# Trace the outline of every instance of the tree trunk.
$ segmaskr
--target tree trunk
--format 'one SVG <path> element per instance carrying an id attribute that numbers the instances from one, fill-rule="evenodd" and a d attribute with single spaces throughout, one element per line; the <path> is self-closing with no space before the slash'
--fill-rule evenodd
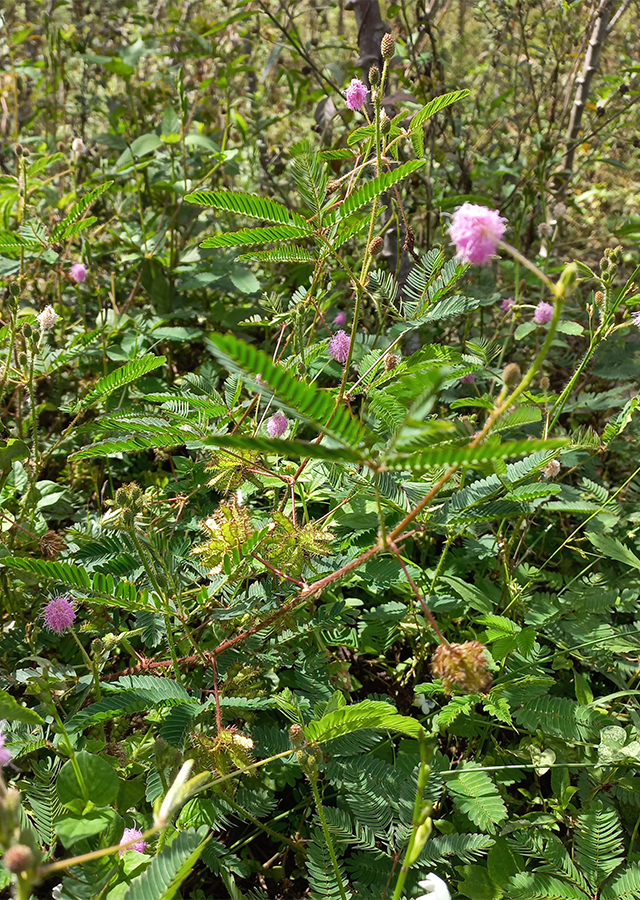
<path id="1" fill-rule="evenodd" d="M 383 35 L 391 30 L 382 19 L 378 0 L 347 0 L 345 8 L 355 12 L 358 35 L 358 42 L 360 57 L 358 61 L 363 73 L 363 81 L 370 86 L 368 78 L 369 68 L 375 64 L 382 70 L 382 60 L 380 46 Z"/>
<path id="2" fill-rule="evenodd" d="M 576 83 L 576 93 L 571 112 L 566 139 L 566 150 L 562 175 L 563 180 L 561 194 L 565 193 L 572 176 L 575 152 L 579 143 L 578 136 L 580 131 L 583 113 L 589 96 L 592 80 L 596 70 L 603 41 L 606 35 L 613 3 L 612 0 L 600 0 L 586 54 L 583 67 Z"/>

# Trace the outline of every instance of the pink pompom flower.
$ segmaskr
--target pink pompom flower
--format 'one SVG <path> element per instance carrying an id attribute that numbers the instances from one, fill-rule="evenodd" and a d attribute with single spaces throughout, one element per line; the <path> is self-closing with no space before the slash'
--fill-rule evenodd
<path id="1" fill-rule="evenodd" d="M 345 311 L 339 311 L 333 320 L 333 324 L 340 326 L 345 326 L 347 319 L 347 315 Z"/>
<path id="2" fill-rule="evenodd" d="M 343 330 L 339 330 L 333 337 L 329 345 L 329 355 L 338 362 L 344 365 L 347 360 L 351 343 L 349 335 Z"/>
<path id="3" fill-rule="evenodd" d="M 456 256 L 460 261 L 476 265 L 484 265 L 490 262 L 506 229 L 507 220 L 500 216 L 499 212 L 480 205 L 473 204 L 466 202 L 454 212 L 449 230 L 449 234 L 456 249 Z"/>
<path id="4" fill-rule="evenodd" d="M 71 599 L 66 596 L 60 596 L 49 601 L 44 610 L 45 627 L 57 634 L 61 634 L 73 625 L 76 618 L 76 613 L 74 605 Z"/>
<path id="5" fill-rule="evenodd" d="M 283 436 L 287 429 L 289 424 L 288 419 L 280 412 L 278 412 L 267 421 L 267 431 L 271 438 L 279 438 Z"/>
<path id="6" fill-rule="evenodd" d="M 82 283 L 86 280 L 88 271 L 86 266 L 82 263 L 76 263 L 71 267 L 70 274 L 72 279 L 77 283 Z"/>
<path id="7" fill-rule="evenodd" d="M 6 740 L 6 736 L 0 726 L 0 768 L 10 763 L 12 757 L 12 752 L 5 747 Z"/>
<path id="8" fill-rule="evenodd" d="M 533 318 L 536 324 L 545 324 L 549 322 L 553 319 L 554 311 L 553 305 L 542 300 L 536 307 Z"/>
<path id="9" fill-rule="evenodd" d="M 131 844 L 129 847 L 125 847 L 119 851 L 120 856 L 124 855 L 124 853 L 130 850 L 136 851 L 140 853 L 144 852 L 148 846 L 147 842 L 142 839 L 142 831 L 135 828 L 125 828 L 121 839 L 119 843 L 121 847 L 133 840 L 138 839 L 135 843 Z"/>
<path id="10" fill-rule="evenodd" d="M 361 79 L 353 78 L 346 90 L 346 104 L 349 109 L 356 111 L 362 109 L 366 101 L 368 91 Z"/>
<path id="11" fill-rule="evenodd" d="M 503 312 L 508 313 L 515 304 L 514 298 L 505 298 L 501 304 L 501 308 Z"/>
<path id="12" fill-rule="evenodd" d="M 463 383 L 471 384 L 475 383 L 475 375 L 472 373 L 462 377 L 460 380 L 462 384 Z"/>

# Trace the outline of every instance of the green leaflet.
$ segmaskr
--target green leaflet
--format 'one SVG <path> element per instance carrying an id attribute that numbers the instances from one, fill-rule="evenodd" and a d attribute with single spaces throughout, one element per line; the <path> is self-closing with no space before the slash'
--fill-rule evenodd
<path id="1" fill-rule="evenodd" d="M 223 434 L 210 437 L 203 441 L 203 446 L 216 446 L 256 450 L 262 453 L 278 455 L 296 459 L 306 457 L 327 460 L 334 462 L 364 462 L 364 456 L 353 449 L 342 447 L 328 447 L 321 443 L 317 444 L 291 440 L 292 441 L 233 434 Z"/>
<path id="2" fill-rule="evenodd" d="M 27 557 L 3 557 L 2 564 L 11 568 L 32 573 L 51 581 L 61 582 L 70 586 L 86 590 L 91 589 L 91 579 L 87 570 L 79 566 L 63 562 L 53 562 Z"/>
<path id="3" fill-rule="evenodd" d="M 333 222 L 339 218 L 343 219 L 372 201 L 394 185 L 424 165 L 426 160 L 412 160 L 403 164 L 393 171 L 385 173 L 371 180 L 355 191 L 344 200 L 337 211 L 326 217 L 328 221 Z"/>
<path id="4" fill-rule="evenodd" d="M 273 393 L 290 408 L 312 423 L 319 429 L 353 448 L 359 444 L 364 434 L 364 427 L 355 420 L 344 406 L 337 406 L 332 395 L 313 384 L 307 384 L 273 362 L 266 353 L 231 335 L 213 334 L 211 338 L 211 348 L 220 361 L 232 371 L 248 372 L 254 379 L 259 373 L 262 378 L 262 386 Z"/>
<path id="5" fill-rule="evenodd" d="M 548 875 L 527 873 L 522 872 L 513 876 L 507 888 L 506 897 L 510 900 L 591 900 L 585 892 L 567 882 Z"/>
<path id="6" fill-rule="evenodd" d="M 586 532 L 585 536 L 596 549 L 600 551 L 607 557 L 638 569 L 640 569 L 640 558 L 629 549 L 621 541 L 609 536 L 592 532 Z"/>
<path id="7" fill-rule="evenodd" d="M 85 211 L 97 198 L 110 189 L 113 184 L 111 180 L 88 193 L 77 203 L 72 208 L 68 215 L 56 226 L 51 234 L 51 242 L 55 242 L 66 236 L 69 227 L 79 220 Z"/>
<path id="8" fill-rule="evenodd" d="M 294 224 L 300 227 L 309 228 L 306 220 L 298 214 L 289 210 L 283 205 L 266 197 L 250 193 L 230 191 L 197 191 L 184 196 L 186 201 L 203 206 L 225 211 L 235 212 L 250 218 L 254 218 L 278 224 Z"/>
<path id="9" fill-rule="evenodd" d="M 364 729 L 387 730 L 417 738 L 422 730 L 422 726 L 414 719 L 401 715 L 391 706 L 383 701 L 364 700 L 359 703 L 334 710 L 318 720 L 310 722 L 305 729 L 305 734 L 308 740 L 314 742 L 323 742 Z"/>
<path id="10" fill-rule="evenodd" d="M 491 833 L 495 832 L 497 826 L 507 818 L 507 809 L 495 785 L 487 773 L 483 771 L 477 771 L 475 766 L 471 764 L 466 764 L 455 770 L 455 777 L 446 780 L 447 788 L 452 797 L 457 808 L 483 830 Z"/>
<path id="11" fill-rule="evenodd" d="M 82 399 L 72 406 L 71 412 L 75 413 L 81 410 L 85 410 L 97 402 L 106 398 L 111 394 L 166 363 L 166 358 L 162 356 L 147 355 L 124 365 L 99 380 L 94 386 Z"/>
<path id="12" fill-rule="evenodd" d="M 242 254 L 237 257 L 239 261 L 279 262 L 293 262 L 314 264 L 316 260 L 316 255 L 308 250 L 294 245 L 259 251 L 251 251 Z"/>
<path id="13" fill-rule="evenodd" d="M 550 440 L 527 440 L 507 442 L 500 444 L 483 444 L 476 447 L 457 447 L 453 445 L 439 445 L 433 449 L 422 450 L 409 456 L 398 455 L 384 461 L 388 469 L 407 469 L 415 472 L 437 466 L 466 465 L 472 465 L 486 462 L 493 459 L 502 459 L 507 457 L 527 454 L 542 450 L 552 450 L 565 446 L 570 442 L 566 439 L 559 438 Z"/>
<path id="14" fill-rule="evenodd" d="M 307 858 L 306 862 L 310 885 L 312 890 L 311 895 L 312 900 L 339 900 L 342 896 L 322 829 L 318 827 L 313 830 L 312 838 L 307 845 Z M 352 896 L 351 890 L 345 888 L 347 900 Z M 346 880 L 341 870 L 343 886 Z"/>
<path id="15" fill-rule="evenodd" d="M 124 900 L 172 900 L 180 886 L 189 874 L 202 853 L 206 843 L 197 832 L 189 830 L 180 833 L 170 845 L 166 846 L 145 871 L 131 882 L 124 896 Z"/>
<path id="16" fill-rule="evenodd" d="M 313 233 L 311 229 L 290 225 L 281 225 L 256 228 L 247 228 L 231 233 L 220 233 L 206 239 L 201 244 L 201 248 L 218 248 L 286 241 L 311 236 Z"/>
<path id="17" fill-rule="evenodd" d="M 422 130 L 425 121 L 441 110 L 462 99 L 464 99 L 470 95 L 470 91 L 465 89 L 445 94 L 434 98 L 415 114 L 411 122 L 410 128 L 411 138 L 416 155 L 420 157 L 424 156 L 424 134 Z"/>

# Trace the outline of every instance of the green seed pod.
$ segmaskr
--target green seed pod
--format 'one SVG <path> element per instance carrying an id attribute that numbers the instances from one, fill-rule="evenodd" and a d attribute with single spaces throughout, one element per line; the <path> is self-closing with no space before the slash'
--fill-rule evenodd
<path id="1" fill-rule="evenodd" d="M 510 363 L 503 369 L 502 378 L 505 385 L 511 386 L 517 384 L 521 379 L 521 369 L 517 363 Z"/>
<path id="2" fill-rule="evenodd" d="M 391 127 L 391 121 L 384 110 L 383 110 L 380 121 L 380 126 L 382 134 L 385 135 L 389 134 Z"/>
<path id="3" fill-rule="evenodd" d="M 376 65 L 372 65 L 369 70 L 369 81 L 371 86 L 374 87 L 378 85 L 380 80 L 380 71 Z"/>

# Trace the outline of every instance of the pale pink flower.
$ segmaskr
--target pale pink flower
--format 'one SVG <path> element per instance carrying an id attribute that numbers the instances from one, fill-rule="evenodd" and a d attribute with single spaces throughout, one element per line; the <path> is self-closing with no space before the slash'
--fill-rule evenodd
<path id="1" fill-rule="evenodd" d="M 535 310 L 533 319 L 536 324 L 545 324 L 549 322 L 553 319 L 554 311 L 553 305 L 542 300 L 537 306 Z"/>
<path id="2" fill-rule="evenodd" d="M 460 261 L 476 265 L 483 265 L 489 263 L 497 248 L 498 243 L 502 238 L 506 228 L 507 220 L 500 216 L 499 212 L 480 205 L 465 203 L 454 212 L 449 230 L 452 241 L 456 249 L 456 256 Z"/>
<path id="3" fill-rule="evenodd" d="M 345 311 L 339 311 L 333 320 L 333 324 L 340 326 L 345 326 L 347 319 L 347 315 Z"/>
<path id="4" fill-rule="evenodd" d="M 353 78 L 346 90 L 346 104 L 349 109 L 354 110 L 361 110 L 366 101 L 368 91 L 361 79 Z"/>
<path id="5" fill-rule="evenodd" d="M 121 839 L 119 843 L 121 847 L 126 844 L 135 839 L 140 839 L 135 843 L 119 851 L 120 857 L 127 851 L 131 850 L 143 853 L 148 846 L 147 842 L 141 839 L 143 832 L 135 828 L 125 828 Z"/>
<path id="6" fill-rule="evenodd" d="M 338 362 L 344 365 L 347 360 L 351 341 L 349 335 L 343 330 L 339 330 L 333 337 L 329 345 L 329 355 Z"/>
<path id="7" fill-rule="evenodd" d="M 72 626 L 76 618 L 76 614 L 74 605 L 71 599 L 65 596 L 53 598 L 46 606 L 43 614 L 46 627 L 57 634 L 61 634 L 66 630 Z"/>
<path id="8" fill-rule="evenodd" d="M 55 326 L 58 319 L 58 316 L 52 305 L 48 304 L 44 309 L 36 318 L 36 320 L 39 324 L 42 331 L 46 331 L 51 329 Z"/>
<path id="9" fill-rule="evenodd" d="M 72 279 L 77 283 L 82 283 L 86 280 L 87 274 L 87 267 L 82 263 L 75 263 L 71 268 L 70 274 Z"/>
<path id="10" fill-rule="evenodd" d="M 278 412 L 268 420 L 266 426 L 268 434 L 273 438 L 279 438 L 283 436 L 287 429 L 289 424 L 288 419 L 280 412 Z"/>
<path id="11" fill-rule="evenodd" d="M 632 313 L 631 318 L 632 319 L 633 323 L 636 327 L 640 328 L 640 311 L 639 311 Z"/>
<path id="12" fill-rule="evenodd" d="M 514 298 L 505 298 L 501 304 L 501 308 L 503 312 L 508 313 L 515 304 Z"/>
<path id="13" fill-rule="evenodd" d="M 0 726 L 0 768 L 10 763 L 12 756 L 11 751 L 4 746 L 6 742 L 6 736 Z"/>
<path id="14" fill-rule="evenodd" d="M 464 376 L 460 379 L 461 383 L 466 383 L 471 384 L 475 383 L 475 375 L 472 373 Z"/>

